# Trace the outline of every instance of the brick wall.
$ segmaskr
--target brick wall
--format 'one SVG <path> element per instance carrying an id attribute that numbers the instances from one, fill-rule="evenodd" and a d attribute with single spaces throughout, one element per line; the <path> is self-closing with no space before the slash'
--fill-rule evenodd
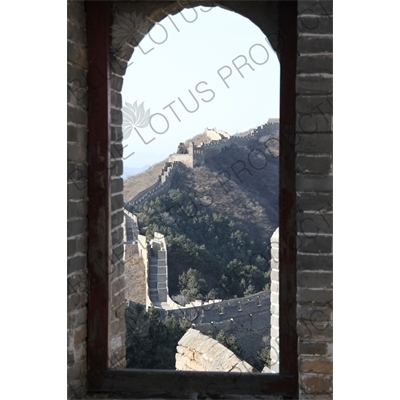
<path id="1" fill-rule="evenodd" d="M 271 348 L 270 352 L 271 360 L 271 370 L 279 374 L 279 350 L 280 352 L 279 343 L 279 228 L 277 228 L 271 237 L 270 241 L 271 243 L 271 307 L 271 318 L 270 341 Z"/>
<path id="2" fill-rule="evenodd" d="M 298 136 L 296 143 L 296 196 L 298 241 L 297 262 L 297 320 L 300 399 L 332 399 L 332 170 L 332 1 L 298 1 L 298 44 L 296 100 L 297 119 L 296 128 Z M 87 216 L 88 197 L 87 188 L 87 86 L 86 81 L 87 63 L 85 25 L 86 17 L 83 3 L 79 1 L 68 2 L 68 143 L 68 255 L 67 270 L 68 280 L 68 397 L 80 397 L 85 391 L 87 324 Z M 111 189 L 112 235 L 113 257 L 111 283 L 111 367 L 125 366 L 124 302 L 123 229 L 122 162 L 121 93 L 124 71 L 134 48 L 126 44 L 112 60 L 113 74 L 111 81 L 112 112 L 111 117 Z M 153 2 L 135 7 L 138 14 L 146 7 L 153 12 L 154 19 L 161 19 L 163 15 L 160 4 Z M 130 2 L 117 2 L 121 9 L 134 8 Z M 178 10 L 178 5 L 173 5 L 167 11 Z"/>
<path id="3" fill-rule="evenodd" d="M 299 363 L 300 399 L 332 399 L 332 249 L 332 87 L 332 11 L 333 3 L 329 1 L 298 1 L 298 47 L 296 93 L 297 124 L 296 129 L 299 138 L 296 145 L 296 177 L 298 249 L 297 254 L 297 320 Z"/>
<path id="4" fill-rule="evenodd" d="M 87 119 L 86 75 L 87 71 L 86 40 L 86 17 L 83 2 L 77 1 L 69 1 L 67 8 L 67 32 L 68 104 L 67 148 L 68 166 L 67 186 L 68 200 L 67 216 L 68 220 L 67 233 L 68 237 L 67 272 L 68 312 L 67 316 L 68 358 L 67 370 L 68 386 L 68 396 L 79 397 L 86 391 L 86 383 L 85 379 L 86 367 L 87 327 L 87 281 L 86 277 L 87 269 L 87 207 L 88 201 L 87 180 Z"/>

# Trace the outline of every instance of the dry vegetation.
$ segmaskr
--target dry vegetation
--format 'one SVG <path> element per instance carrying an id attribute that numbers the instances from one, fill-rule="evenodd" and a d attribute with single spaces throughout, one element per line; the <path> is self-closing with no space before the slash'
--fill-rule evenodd
<path id="1" fill-rule="evenodd" d="M 129 201 L 138 194 L 138 193 L 154 184 L 161 173 L 161 171 L 167 159 L 155 164 L 146 170 L 141 173 L 131 177 L 127 178 L 124 182 L 124 186 L 123 193 L 125 202 Z"/>
<path id="2" fill-rule="evenodd" d="M 146 303 L 146 292 L 145 271 L 145 267 L 142 258 L 137 255 L 135 255 L 129 259 L 125 261 L 125 270 L 126 292 L 126 299 L 145 305 Z"/>
<path id="3" fill-rule="evenodd" d="M 226 215 L 244 231 L 248 233 L 255 242 L 259 242 L 260 238 L 268 238 L 278 226 L 279 167 L 279 148 L 278 131 L 274 134 L 270 134 L 259 139 L 249 140 L 245 146 L 234 146 L 207 160 L 204 166 L 192 169 L 185 167 L 182 163 L 182 172 L 172 180 L 171 189 L 179 189 L 193 196 L 200 197 L 203 204 L 211 210 Z M 155 183 L 166 160 L 154 165 L 145 171 L 124 181 L 124 197 L 127 202 L 141 191 Z M 186 146 L 192 141 L 197 145 L 211 141 L 203 132 L 186 141 Z M 256 168 L 250 166 L 249 157 L 251 162 Z M 246 166 L 246 170 L 239 172 Z M 263 144 L 267 141 L 268 145 Z"/>
<path id="4" fill-rule="evenodd" d="M 266 166 L 258 170 L 251 167 L 248 160 L 249 153 L 255 149 L 261 150 L 265 149 L 259 141 L 249 141 L 248 147 L 238 147 L 234 146 L 211 159 L 207 160 L 206 165 L 195 169 L 184 168 L 178 179 L 174 179 L 171 188 L 178 189 L 201 199 L 203 205 L 214 211 L 230 218 L 239 228 L 248 233 L 255 242 L 270 237 L 278 225 L 279 167 L 279 159 L 271 155 L 267 155 L 267 160 L 256 151 L 252 152 L 250 156 L 253 164 L 258 167 Z M 233 170 L 240 171 L 244 165 L 249 169 L 239 173 L 237 178 Z M 256 156 L 259 155 L 257 165 Z M 228 173 L 230 177 L 228 182 Z"/>

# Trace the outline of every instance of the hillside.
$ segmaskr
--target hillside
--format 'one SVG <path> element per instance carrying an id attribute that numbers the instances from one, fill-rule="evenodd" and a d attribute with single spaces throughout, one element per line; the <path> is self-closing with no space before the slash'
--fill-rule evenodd
<path id="1" fill-rule="evenodd" d="M 123 193 L 125 202 L 130 200 L 134 197 L 139 193 L 156 182 L 162 168 L 164 164 L 167 160 L 165 160 L 155 164 L 146 170 L 136 175 L 130 177 L 124 180 L 124 188 Z"/>
<path id="2" fill-rule="evenodd" d="M 279 171 L 278 159 L 268 154 L 265 158 L 259 154 L 264 148 L 260 142 L 251 141 L 246 147 L 233 146 L 214 157 L 206 161 L 205 165 L 194 169 L 186 168 L 173 181 L 170 189 L 179 189 L 195 198 L 199 198 L 204 206 L 213 211 L 228 216 L 239 228 L 247 233 L 256 243 L 260 243 L 271 236 L 278 225 L 278 193 Z M 259 169 L 252 168 L 248 161 L 249 157 L 252 164 Z M 266 163 L 265 167 L 261 168 Z"/>
<path id="3" fill-rule="evenodd" d="M 189 299 L 229 298 L 251 294 L 265 289 L 269 282 L 269 239 L 278 225 L 279 168 L 278 145 L 278 128 L 269 127 L 265 131 L 261 129 L 257 135 L 245 135 L 245 139 L 231 143 L 214 156 L 209 155 L 201 166 L 192 168 L 178 162 L 174 173 L 169 176 L 167 189 L 162 194 L 155 194 L 143 202 L 131 203 L 127 208 L 138 216 L 141 233 L 151 238 L 156 231 L 165 235 L 168 243 L 169 275 L 169 287 L 171 295 L 182 295 Z M 135 191 L 155 183 L 164 163 L 159 163 L 143 173 L 129 179 L 129 184 L 137 186 Z M 203 135 L 197 135 L 192 141 L 205 143 L 207 138 Z"/>
<path id="4" fill-rule="evenodd" d="M 242 230 L 248 233 L 251 238 L 256 243 L 260 243 L 270 237 L 278 225 L 279 166 L 278 149 L 278 132 L 277 132 L 246 141 L 241 146 L 233 145 L 216 156 L 206 160 L 205 165 L 194 168 L 188 168 L 183 165 L 178 176 L 172 178 L 171 189 L 179 189 L 191 196 L 199 198 L 208 209 L 227 216 Z M 124 181 L 124 197 L 126 203 L 138 193 L 155 183 L 165 162 L 161 162 L 154 165 L 145 171 Z M 200 134 L 185 142 L 186 145 L 192 140 L 196 144 L 209 141 L 205 134 Z M 263 144 L 267 139 L 268 145 Z M 234 136 L 243 136 L 244 134 Z"/>

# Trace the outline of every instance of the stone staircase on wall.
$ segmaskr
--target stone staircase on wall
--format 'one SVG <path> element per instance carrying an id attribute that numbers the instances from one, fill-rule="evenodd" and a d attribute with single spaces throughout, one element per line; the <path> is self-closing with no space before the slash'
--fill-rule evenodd
<path id="1" fill-rule="evenodd" d="M 150 257 L 148 271 L 148 279 L 149 297 L 153 304 L 155 303 L 159 303 L 158 288 L 157 284 L 158 284 L 157 274 L 158 270 L 158 258 L 156 257 Z"/>
<path id="2" fill-rule="evenodd" d="M 129 260 L 133 255 L 139 254 L 138 247 L 138 238 L 139 232 L 138 223 L 136 215 L 132 214 L 128 210 L 124 209 L 124 218 L 123 222 L 124 236 L 123 240 L 124 248 L 124 260 Z"/>

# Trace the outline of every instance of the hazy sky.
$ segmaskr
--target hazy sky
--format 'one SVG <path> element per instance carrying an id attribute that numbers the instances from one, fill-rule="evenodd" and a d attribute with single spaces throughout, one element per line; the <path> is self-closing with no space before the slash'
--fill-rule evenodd
<path id="1" fill-rule="evenodd" d="M 179 143 L 204 131 L 205 127 L 222 129 L 232 134 L 246 130 L 267 122 L 268 118 L 279 118 L 279 64 L 276 54 L 269 45 L 260 29 L 249 20 L 235 13 L 218 8 L 208 8 L 196 7 L 166 18 L 143 39 L 135 50 L 124 78 L 122 93 L 123 104 L 129 108 L 143 103 L 143 109 L 150 118 L 137 119 L 140 112 L 132 110 L 131 114 L 136 116 L 135 125 L 125 117 L 131 129 L 125 131 L 124 154 L 126 167 L 141 167 L 163 160 L 170 154 L 175 152 Z"/>

